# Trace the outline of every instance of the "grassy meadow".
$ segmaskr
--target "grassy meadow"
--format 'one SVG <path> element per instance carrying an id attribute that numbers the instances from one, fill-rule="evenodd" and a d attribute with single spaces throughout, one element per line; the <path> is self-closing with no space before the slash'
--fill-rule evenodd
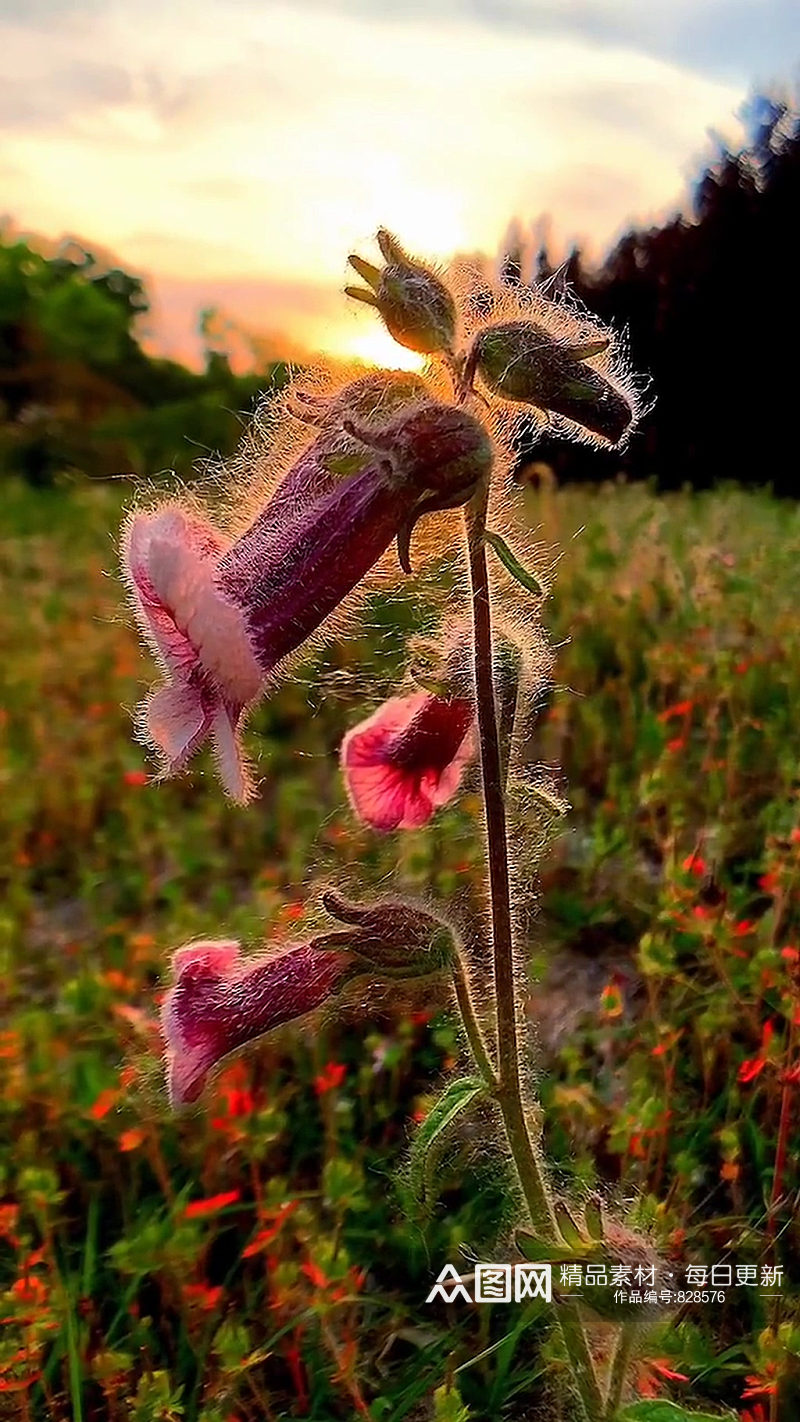
<path id="1" fill-rule="evenodd" d="M 377 887 L 397 862 L 403 883 L 446 899 L 479 883 L 481 849 L 474 794 L 442 812 L 433 832 L 378 839 L 353 823 L 336 764 L 341 734 L 390 689 L 415 612 L 408 598 L 376 603 L 352 640 L 317 653 L 327 675 L 320 688 L 308 663 L 257 711 L 248 736 L 263 778 L 261 798 L 247 811 L 227 805 L 205 759 L 181 780 L 154 787 L 131 731 L 131 711 L 153 676 L 123 607 L 114 548 L 125 486 L 79 482 L 37 491 L 13 482 L 3 490 L 0 627 L 3 682 L 0 1090 L 0 1417 L 59 1422 L 254 1422 L 259 1419 L 429 1418 L 434 1389 L 453 1377 L 469 1418 L 569 1418 L 558 1350 L 539 1305 L 425 1307 L 425 1295 L 444 1262 L 494 1257 L 505 1163 L 487 1143 L 467 1140 L 424 1229 L 405 1214 L 402 1166 L 412 1130 L 462 1051 L 449 1016 L 405 986 L 309 1034 L 288 1033 L 226 1067 L 197 1109 L 172 1116 L 162 1088 L 157 1011 L 169 950 L 197 935 L 276 943 L 300 936 L 314 916 L 312 875 L 351 874 Z M 539 910 L 531 935 L 533 1041 L 556 1180 L 567 1190 L 597 1186 L 615 1211 L 633 1209 L 673 1260 L 783 1266 L 783 1300 L 741 1287 L 723 1307 L 690 1303 L 641 1340 L 636 1389 L 760 1422 L 800 1416 L 798 1152 L 800 793 L 799 506 L 735 489 L 659 496 L 642 486 L 524 490 L 528 519 L 563 550 L 546 621 L 557 650 L 556 690 L 535 728 L 535 759 L 561 768 L 571 811 L 540 865 Z"/>

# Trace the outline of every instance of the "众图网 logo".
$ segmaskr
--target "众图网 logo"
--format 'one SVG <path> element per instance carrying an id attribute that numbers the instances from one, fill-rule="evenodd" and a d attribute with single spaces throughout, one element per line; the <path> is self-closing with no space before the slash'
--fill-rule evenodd
<path id="1" fill-rule="evenodd" d="M 459 1301 L 469 1303 L 508 1303 L 539 1298 L 547 1302 L 552 1302 L 552 1266 L 548 1264 L 502 1264 L 478 1263 L 466 1280 L 451 1264 L 444 1266 L 424 1302 L 430 1303 L 438 1299 L 446 1303 Z"/>

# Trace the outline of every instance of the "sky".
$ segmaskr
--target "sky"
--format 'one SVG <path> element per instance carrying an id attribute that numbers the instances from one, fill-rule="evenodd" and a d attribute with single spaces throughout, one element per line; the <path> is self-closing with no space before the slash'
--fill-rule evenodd
<path id="1" fill-rule="evenodd" d="M 374 231 L 385 224 L 417 255 L 444 259 L 456 252 L 496 252 L 512 217 L 527 227 L 550 213 L 555 247 L 576 240 L 598 256 L 630 223 L 650 223 L 686 204 L 688 187 L 720 137 L 735 142 L 740 132 L 737 110 L 754 87 L 796 79 L 800 52 L 800 7 L 795 0 L 405 0 L 73 0 L 0 0 L 0 210 L 21 230 L 55 238 L 68 233 L 109 251 L 128 269 L 145 276 L 154 304 L 149 335 L 161 350 L 185 358 L 199 349 L 193 335 L 199 308 L 214 305 L 279 348 L 317 349 L 384 360 L 374 315 L 341 297 L 350 250 L 374 258 Z"/>

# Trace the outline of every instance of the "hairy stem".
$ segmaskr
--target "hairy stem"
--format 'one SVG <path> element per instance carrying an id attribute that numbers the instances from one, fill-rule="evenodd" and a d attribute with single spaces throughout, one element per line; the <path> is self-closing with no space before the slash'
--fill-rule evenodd
<path id="1" fill-rule="evenodd" d="M 453 968 L 453 980 L 457 1003 L 464 1028 L 474 1060 L 484 1080 L 492 1090 L 496 1089 L 497 1081 L 493 1065 L 490 1059 L 483 1034 L 476 1015 L 467 973 L 460 954 L 455 960 Z"/>
<path id="2" fill-rule="evenodd" d="M 606 1396 L 605 1410 L 603 1416 L 604 1422 L 613 1422 L 620 1405 L 635 1336 L 635 1325 L 627 1323 L 622 1325 L 618 1333 L 612 1358 Z"/>
<path id="3" fill-rule="evenodd" d="M 551 1242 L 558 1238 L 553 1209 L 528 1127 L 522 1090 L 516 1002 L 514 948 L 503 767 L 501 759 L 493 674 L 493 652 L 490 586 L 484 539 L 487 488 L 478 492 L 466 515 L 472 602 L 476 704 L 479 734 L 489 876 L 499 1072 L 495 1094 L 501 1112 L 510 1149 L 533 1226 L 540 1237 Z M 561 1301 L 557 1314 L 574 1381 L 588 1422 L 600 1422 L 604 1404 L 577 1304 Z"/>

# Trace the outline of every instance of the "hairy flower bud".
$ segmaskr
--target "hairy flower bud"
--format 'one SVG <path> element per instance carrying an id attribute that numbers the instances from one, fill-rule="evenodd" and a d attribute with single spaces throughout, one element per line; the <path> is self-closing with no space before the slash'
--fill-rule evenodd
<path id="1" fill-rule="evenodd" d="M 562 415 L 612 443 L 620 442 L 632 422 L 633 412 L 625 396 L 604 376 L 584 362 L 600 353 L 608 344 L 605 338 L 574 344 L 557 340 L 541 326 L 532 321 L 517 320 L 486 327 L 476 336 L 466 362 L 463 378 L 466 387 L 470 389 L 476 371 L 491 392 L 507 400 L 527 404 Z"/>
<path id="2" fill-rule="evenodd" d="M 528 1261 L 549 1262 L 560 1267 L 580 1266 L 579 1277 L 583 1277 L 586 1266 L 591 1266 L 592 1274 L 586 1273 L 580 1296 L 581 1306 L 598 1319 L 611 1322 L 648 1322 L 667 1311 L 659 1298 L 645 1302 L 644 1293 L 660 1294 L 659 1270 L 664 1264 L 648 1239 L 616 1221 L 606 1219 L 596 1197 L 587 1202 L 583 1224 L 578 1225 L 563 1202 L 556 1203 L 554 1212 L 563 1244 L 541 1240 L 528 1229 L 519 1229 L 515 1237 L 518 1250 Z M 629 1294 L 635 1291 L 643 1297 L 639 1302 L 615 1297 L 623 1292 Z"/>
<path id="3" fill-rule="evenodd" d="M 349 262 L 368 285 L 364 287 L 345 287 L 346 293 L 356 299 L 377 308 L 390 334 L 399 344 L 423 354 L 452 351 L 456 329 L 456 308 L 452 295 L 438 276 L 425 266 L 409 258 L 395 238 L 384 229 L 380 229 L 377 235 L 378 244 L 387 265 L 381 269 L 355 255 L 350 255 Z"/>
<path id="4" fill-rule="evenodd" d="M 446 969 L 452 960 L 454 949 L 453 930 L 445 923 L 417 905 L 401 901 L 381 900 L 365 905 L 355 904 L 333 889 L 323 894 L 323 905 L 332 916 L 351 928 L 319 941 L 346 943 L 347 950 L 365 963 L 393 976 L 414 977 Z"/>
<path id="5" fill-rule="evenodd" d="M 415 520 L 434 509 L 466 502 L 491 465 L 491 450 L 482 427 L 465 411 L 428 400 L 412 400 L 395 411 L 386 427 L 342 419 L 344 434 L 360 443 L 355 465 L 343 473 L 332 457 L 331 428 L 324 427 L 247 530 L 233 542 L 175 501 L 132 517 L 124 529 L 122 559 L 136 615 L 167 676 L 167 683 L 146 701 L 139 725 L 143 739 L 159 751 L 166 774 L 178 771 L 209 736 L 213 741 L 222 782 L 231 796 L 244 802 L 253 791 L 241 754 L 239 730 L 245 709 L 261 695 L 280 662 L 308 639 L 381 558 L 395 537 L 406 539 Z"/>

